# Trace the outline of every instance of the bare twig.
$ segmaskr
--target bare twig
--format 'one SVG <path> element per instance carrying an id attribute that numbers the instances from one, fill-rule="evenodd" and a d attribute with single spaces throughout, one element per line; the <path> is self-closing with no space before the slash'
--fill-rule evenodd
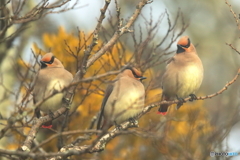
<path id="1" fill-rule="evenodd" d="M 240 54 L 240 50 L 239 52 L 232 44 L 226 43 L 226 45 L 230 46 L 233 50 L 239 54 Z"/>
<path id="2" fill-rule="evenodd" d="M 82 70 L 79 70 L 74 77 L 72 83 L 76 85 L 72 85 L 67 91 L 67 93 L 64 98 L 68 103 L 63 103 L 62 108 L 61 108 L 55 112 L 53 114 L 51 117 L 49 115 L 44 117 L 41 118 L 43 119 L 38 120 L 36 124 L 32 127 L 28 135 L 21 148 L 24 151 L 30 151 L 33 140 L 35 137 L 38 130 L 38 129 L 42 123 L 49 121 L 58 117 L 65 112 L 68 108 L 68 104 L 70 104 L 72 101 L 74 94 L 74 92 L 77 86 L 77 84 L 76 83 L 80 80 L 82 75 L 83 75 Z M 150 3 L 150 1 L 144 0 L 142 0 L 137 6 L 137 7 L 133 15 L 129 19 L 126 25 L 119 30 L 115 32 L 115 33 L 113 36 L 106 45 L 101 48 L 97 53 L 90 58 L 87 62 L 86 68 L 90 67 L 93 63 L 107 51 L 110 47 L 114 45 L 118 38 L 123 34 L 129 32 L 129 27 L 131 26 L 138 16 L 140 14 L 141 10 L 145 5 L 146 4 Z"/>
<path id="3" fill-rule="evenodd" d="M 100 57 L 110 48 L 114 45 L 119 38 L 121 36 L 125 33 L 129 32 L 129 29 L 130 27 L 134 22 L 137 18 L 141 11 L 144 6 L 150 2 L 146 0 L 142 0 L 137 6 L 136 10 L 135 11 L 131 17 L 129 19 L 126 25 L 121 28 L 117 31 L 116 31 L 112 37 L 108 42 L 108 43 L 103 46 L 98 52 L 89 59 L 87 63 L 87 67 L 89 67 Z"/>
<path id="4" fill-rule="evenodd" d="M 85 153 L 99 152 L 103 150 L 105 147 L 105 145 L 115 137 L 121 134 L 124 134 L 116 128 L 104 135 L 98 139 L 96 139 L 94 143 L 91 144 L 93 145 L 77 146 L 67 146 L 62 148 L 60 152 L 67 156 L 74 155 L 79 155 Z M 217 92 L 213 94 L 201 97 L 197 97 L 196 100 L 202 100 L 212 98 L 222 93 L 231 85 L 237 80 L 240 74 L 240 69 L 239 69 L 236 75 L 231 81 L 226 84 L 225 85 L 222 89 Z M 173 101 L 163 101 L 146 106 L 140 114 L 135 117 L 137 119 L 141 118 L 144 115 L 152 109 L 152 108 L 157 107 L 162 104 L 175 104 L 179 102 L 179 100 L 175 100 Z M 132 124 L 134 123 L 128 121 L 121 124 L 122 131 L 132 127 L 136 127 L 137 125 L 137 123 Z M 58 156 L 54 158 L 50 158 L 52 159 L 50 160 L 61 159 L 63 158 L 61 156 Z M 189 98 L 185 98 L 184 101 L 186 102 L 190 100 L 190 96 Z"/>
<path id="5" fill-rule="evenodd" d="M 225 0 L 225 3 L 228 5 L 229 9 L 233 16 L 235 20 L 236 24 L 237 25 L 239 30 L 240 30 L 240 25 L 239 20 L 236 13 L 233 11 L 232 6 L 233 5 L 229 4 L 228 0 Z"/>

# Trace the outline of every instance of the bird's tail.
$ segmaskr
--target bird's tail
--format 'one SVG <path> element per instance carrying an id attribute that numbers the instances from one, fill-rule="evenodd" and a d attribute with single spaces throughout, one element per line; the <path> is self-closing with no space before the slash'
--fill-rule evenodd
<path id="1" fill-rule="evenodd" d="M 161 107 L 158 109 L 158 113 L 156 114 L 159 114 L 166 115 L 168 110 L 169 105 L 167 104 L 163 104 L 159 106 Z"/>
<path id="2" fill-rule="evenodd" d="M 161 104 L 158 110 L 157 114 L 166 115 L 168 110 L 169 104 Z M 162 94 L 162 96 L 161 100 L 163 101 L 164 100 L 168 101 L 170 99 L 166 96 L 164 95 L 166 94 Z"/>
<path id="3" fill-rule="evenodd" d="M 48 128 L 48 129 L 52 128 L 52 121 L 51 121 L 44 123 L 42 126 L 42 128 Z"/>

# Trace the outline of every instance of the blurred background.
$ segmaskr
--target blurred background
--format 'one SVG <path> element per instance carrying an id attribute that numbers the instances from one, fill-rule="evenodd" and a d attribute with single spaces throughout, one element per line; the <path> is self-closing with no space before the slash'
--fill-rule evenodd
<path id="1" fill-rule="evenodd" d="M 166 65 L 165 60 L 174 55 L 177 41 L 181 35 L 188 35 L 195 46 L 204 66 L 204 79 L 200 89 L 195 95 L 203 96 L 215 93 L 224 87 L 236 75 L 240 65 L 240 55 L 225 43 L 231 44 L 240 52 L 240 28 L 235 21 L 234 17 L 225 1 L 193 0 L 156 0 L 145 6 L 133 27 L 134 33 L 124 34 L 114 47 L 89 68 L 85 77 L 89 77 L 109 71 L 119 69 L 126 63 L 130 61 L 143 71 L 147 79 L 144 83 L 147 95 L 147 104 L 159 101 L 161 96 L 160 79 Z M 239 79 L 221 94 L 211 99 L 186 103 L 177 111 L 172 106 L 168 117 L 163 117 L 156 114 L 157 108 L 153 109 L 140 119 L 140 126 L 137 130 L 142 133 L 139 135 L 122 135 L 112 140 L 103 152 L 85 155 L 80 158 L 91 159 L 177 159 L 211 159 L 209 151 L 222 152 L 240 152 L 240 127 L 239 118 L 240 92 L 239 87 L 240 83 Z M 74 74 L 82 61 L 78 60 L 83 56 L 84 46 L 77 56 L 78 61 L 69 54 L 71 50 L 76 53 L 76 47 L 90 44 L 91 34 L 96 26 L 100 11 L 105 2 L 101 0 L 79 0 L 77 8 L 61 13 L 53 13 L 27 24 L 27 28 L 14 39 L 9 48 L 3 41 L 0 45 L 0 71 L 1 75 L 0 98 L 1 128 L 5 127 L 10 117 L 17 114 L 20 109 L 28 110 L 32 107 L 31 100 L 22 107 L 22 97 L 27 93 L 23 86 L 31 83 L 31 79 L 35 74 L 34 72 L 22 79 L 27 69 L 26 65 L 32 67 L 35 60 L 33 53 L 42 55 L 46 52 L 52 51 L 63 63 L 68 70 Z M 89 84 L 80 84 L 74 99 L 68 130 L 80 129 L 85 130 L 89 125 L 92 118 L 99 111 L 104 92 L 108 81 L 116 76 L 110 76 Z M 96 53 L 110 38 L 116 29 L 117 23 L 115 2 L 112 1 L 102 25 L 98 45 L 93 49 L 92 54 Z M 0 148 L 15 150 L 21 144 L 30 128 L 31 123 L 23 126 L 20 134 L 14 129 L 9 129 L 0 140 Z M 118 2 L 121 9 L 120 17 L 124 18 L 123 23 L 131 16 L 139 0 L 122 0 Z M 55 133 L 41 129 L 37 138 L 40 142 Z M 238 0 L 228 0 L 239 19 L 240 4 Z M 56 140 L 42 146 L 48 150 L 57 151 Z M 37 0 L 26 3 L 22 13 L 26 12 L 37 4 Z M 8 36 L 19 26 L 15 25 L 7 31 Z M 77 135 L 66 138 L 66 143 L 77 137 Z M 150 36 L 149 31 L 156 23 L 156 27 Z M 230 158 L 234 160 L 240 159 L 240 155 Z M 150 37 L 152 38 L 143 45 L 143 41 Z M 171 23 L 172 30 L 169 30 L 169 19 Z M 18 122 L 15 127 L 22 123 Z M 20 93 L 18 95 L 11 92 Z"/>

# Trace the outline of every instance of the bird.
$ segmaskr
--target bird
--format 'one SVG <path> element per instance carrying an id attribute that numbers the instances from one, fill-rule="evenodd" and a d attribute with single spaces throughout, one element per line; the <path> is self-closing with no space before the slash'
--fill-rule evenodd
<path id="1" fill-rule="evenodd" d="M 181 102 L 177 104 L 176 108 L 178 109 L 180 108 L 182 104 L 183 98 L 189 97 L 190 95 L 192 100 L 197 97 L 194 94 L 199 88 L 201 84 L 203 79 L 203 75 L 204 71 L 201 59 L 200 59 L 194 46 L 191 42 L 188 36 L 184 36 L 179 39 L 179 40 L 177 44 L 177 49 L 176 54 L 166 63 L 168 63 L 164 74 L 163 73 L 162 82 L 162 100 L 170 101 L 177 97 L 180 101 Z M 161 104 L 159 110 L 158 108 L 158 113 L 164 115 L 168 114 L 167 113 L 168 108 L 170 105 L 168 104 Z"/>
<path id="2" fill-rule="evenodd" d="M 61 107 L 62 102 L 65 92 L 62 92 L 64 88 L 68 87 L 72 81 L 73 80 L 73 76 L 69 71 L 65 70 L 63 65 L 60 60 L 58 60 L 51 52 L 46 54 L 45 54 L 40 61 L 41 67 L 36 77 L 36 79 L 33 90 L 33 100 L 34 104 L 40 103 L 40 105 L 35 108 L 35 114 L 37 118 L 41 118 L 41 111 L 45 114 L 47 114 L 51 113 L 55 111 Z M 52 121 L 50 121 L 43 124 L 41 128 L 52 128 Z"/>
<path id="3" fill-rule="evenodd" d="M 145 100 L 145 89 L 143 83 L 142 85 L 142 80 L 147 78 L 143 77 L 141 72 L 134 67 L 127 66 L 124 69 L 121 73 L 117 75 L 116 79 L 110 84 L 108 86 L 105 92 L 101 107 L 97 124 L 97 129 L 100 130 L 107 130 L 114 125 L 119 125 L 123 122 L 127 121 L 128 120 L 134 120 L 133 118 L 139 113 L 141 112 L 144 106 Z"/>

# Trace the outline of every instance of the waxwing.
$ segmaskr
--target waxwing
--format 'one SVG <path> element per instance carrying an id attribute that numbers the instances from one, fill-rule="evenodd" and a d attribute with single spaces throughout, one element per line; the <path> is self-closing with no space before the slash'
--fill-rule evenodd
<path id="1" fill-rule="evenodd" d="M 202 63 L 198 55 L 194 46 L 191 42 L 188 36 L 185 36 L 181 37 L 177 44 L 177 51 L 176 53 L 169 61 L 162 79 L 162 100 L 170 101 L 176 99 L 174 98 L 182 99 L 188 97 L 190 94 L 192 97 L 196 97 L 194 94 L 199 88 L 202 82 L 203 76 L 203 68 Z M 158 110 L 160 114 L 165 115 L 167 112 L 169 105 L 167 104 L 162 104 Z M 182 104 L 183 103 L 180 103 L 176 105 L 178 110 Z"/>

